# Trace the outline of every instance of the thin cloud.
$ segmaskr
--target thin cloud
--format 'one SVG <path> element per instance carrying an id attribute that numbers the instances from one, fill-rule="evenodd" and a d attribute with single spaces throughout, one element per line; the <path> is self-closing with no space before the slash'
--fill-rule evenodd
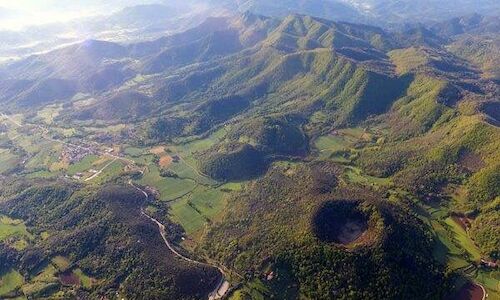
<path id="1" fill-rule="evenodd" d="M 66 22 L 81 18 L 112 13 L 125 7 L 131 5 L 141 4 L 159 2 L 157 1 L 136 0 L 122 1 L 100 1 L 88 0 L 60 1 L 50 0 L 46 1 L 34 0 L 18 0 L 14 1 L 8 0 L 0 0 L 0 29 L 9 30 L 21 30 L 26 27 L 60 22 Z"/>

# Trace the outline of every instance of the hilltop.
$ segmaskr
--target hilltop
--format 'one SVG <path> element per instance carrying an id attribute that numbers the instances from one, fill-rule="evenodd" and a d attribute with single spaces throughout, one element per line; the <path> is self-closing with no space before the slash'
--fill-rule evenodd
<path id="1" fill-rule="evenodd" d="M 0 297 L 99 297 L 203 299 L 227 280 L 232 288 L 227 295 L 231 299 L 283 298 L 288 299 L 410 299 L 454 297 L 468 281 L 483 285 L 490 295 L 498 296 L 498 270 L 484 264 L 498 260 L 499 139 L 498 18 L 474 15 L 441 22 L 408 26 L 396 32 L 373 26 L 294 13 L 278 18 L 246 12 L 214 16 L 187 30 L 147 41 L 123 43 L 89 40 L 0 66 L 1 119 L 0 138 L 0 227 L 10 234 L 0 237 L 0 281 L 7 277 L 12 284 Z M 359 2 L 305 2 L 290 6 L 298 10 L 319 9 L 326 14 L 341 7 L 357 15 Z M 281 4 L 248 0 L 244 5 L 277 13 Z M 375 11 L 382 13 L 388 2 L 373 1 Z M 145 214 L 164 224 L 164 231 Z M 398 2 L 412 8 L 422 4 Z M 137 12 L 123 11 L 123 19 Z M 150 15 L 150 6 L 138 11 Z M 242 2 L 225 1 L 238 8 Z"/>

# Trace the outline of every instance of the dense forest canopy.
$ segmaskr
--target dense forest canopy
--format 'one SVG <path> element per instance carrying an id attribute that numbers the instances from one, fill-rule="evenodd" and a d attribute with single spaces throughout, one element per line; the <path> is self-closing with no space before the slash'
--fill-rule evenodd
<path id="1" fill-rule="evenodd" d="M 500 193 L 499 1 L 402 1 L 366 0 L 284 1 L 172 1 L 138 5 L 130 0 L 103 14 L 16 31 L 0 30 L 0 293 L 0 299 L 470 299 L 499 299 Z M 89 7 L 103 7 L 92 1 L 77 1 L 67 6 L 47 5 L 57 11 L 84 4 Z M 0 8 L 0 16 L 16 17 L 10 8 Z"/>

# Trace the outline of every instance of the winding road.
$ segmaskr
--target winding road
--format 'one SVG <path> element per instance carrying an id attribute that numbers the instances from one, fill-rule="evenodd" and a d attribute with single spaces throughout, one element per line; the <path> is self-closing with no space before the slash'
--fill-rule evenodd
<path id="1" fill-rule="evenodd" d="M 219 282 L 213 291 L 209 293 L 208 300 L 213 300 L 220 299 L 226 294 L 229 289 L 230 285 L 226 278 L 225 271 L 221 267 L 198 261 L 194 260 L 183 255 L 176 250 L 169 241 L 167 237 L 166 227 L 160 222 L 156 219 L 146 213 L 142 207 L 140 213 L 146 217 L 158 226 L 160 234 L 165 244 L 170 251 L 177 257 L 189 263 L 197 265 L 210 267 L 218 269 L 221 274 L 221 278 Z M 148 193 L 140 188 L 134 185 L 130 179 L 129 184 L 137 190 L 141 192 L 147 199 L 149 198 Z"/>
<path id="2" fill-rule="evenodd" d="M 218 269 L 221 274 L 221 278 L 214 290 L 208 294 L 208 300 L 214 300 L 223 298 L 228 291 L 231 284 L 226 279 L 226 273 L 221 267 L 191 259 L 183 255 L 176 250 L 168 240 L 167 236 L 166 227 L 156 219 L 150 216 L 141 207 L 141 214 L 143 215 L 153 222 L 158 226 L 160 234 L 167 248 L 177 257 L 189 263 L 202 266 L 205 266 Z M 92 176 L 84 180 L 87 181 L 92 180 L 101 174 L 103 170 L 117 160 L 120 160 L 132 165 L 136 162 L 126 158 L 101 151 L 95 151 L 98 153 L 112 158 L 112 160 Z M 49 130 L 40 125 L 34 125 L 42 131 L 41 137 L 47 140 L 69 146 L 89 150 L 88 148 L 48 137 L 42 134 Z M 16 126 L 20 128 L 24 127 L 24 126 L 9 116 L 0 112 L 0 116 L 8 120 Z M 129 180 L 129 184 L 144 195 L 147 200 L 149 196 L 147 192 L 133 184 L 132 180 Z M 190 167 L 196 170 L 181 158 L 180 158 Z"/>
<path id="3" fill-rule="evenodd" d="M 485 300 L 488 295 L 485 288 L 484 287 L 484 286 L 478 283 L 475 284 L 477 285 L 481 288 L 483 293 L 482 300 Z"/>

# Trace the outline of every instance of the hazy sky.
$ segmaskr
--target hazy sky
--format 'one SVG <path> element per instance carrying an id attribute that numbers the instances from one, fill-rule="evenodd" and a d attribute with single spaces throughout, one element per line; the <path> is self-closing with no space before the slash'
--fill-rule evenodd
<path id="1" fill-rule="evenodd" d="M 108 14 L 130 5 L 159 2 L 154 0 L 0 0 L 0 29 L 21 29 L 25 26 L 72 20 L 76 18 L 95 15 Z"/>

